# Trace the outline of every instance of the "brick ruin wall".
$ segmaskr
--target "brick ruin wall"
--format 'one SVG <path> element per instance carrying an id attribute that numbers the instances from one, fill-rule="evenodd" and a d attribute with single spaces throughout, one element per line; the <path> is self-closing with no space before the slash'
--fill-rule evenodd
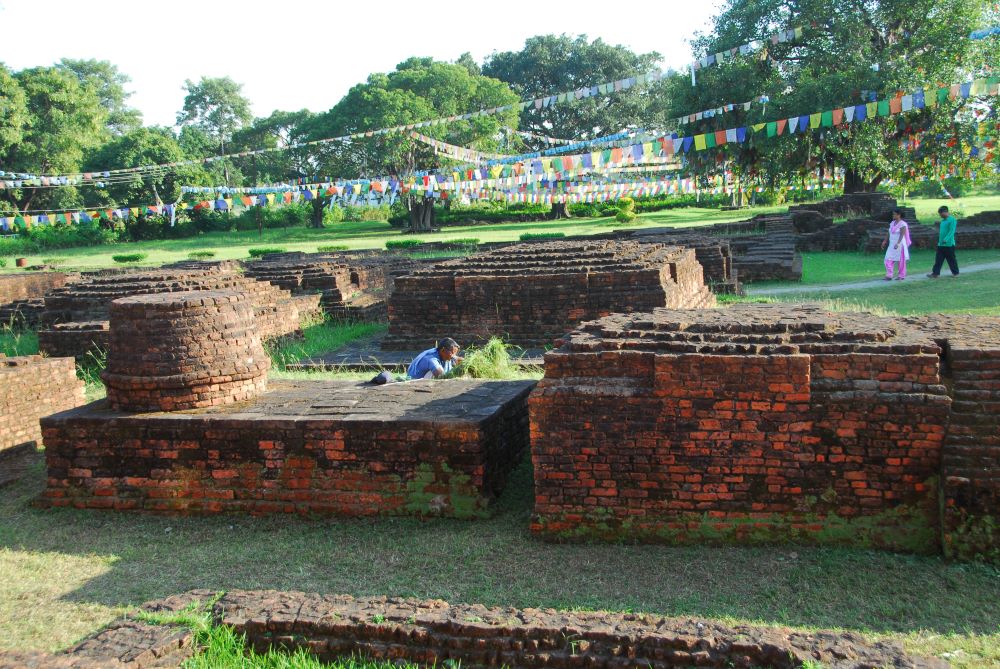
<path id="1" fill-rule="evenodd" d="M 532 531 L 555 539 L 589 536 L 675 542 L 764 542 L 788 540 L 847 545 L 868 545 L 925 552 L 939 550 L 939 481 L 945 481 L 944 495 L 983 527 L 982 518 L 996 517 L 1000 453 L 994 407 L 1000 392 L 1000 374 L 992 370 L 1000 345 L 982 343 L 984 333 L 997 332 L 1000 320 L 968 318 L 967 329 L 981 335 L 975 372 L 962 370 L 961 354 L 942 371 L 938 340 L 955 335 L 955 326 L 918 319 L 888 319 L 865 314 L 829 314 L 812 305 L 748 305 L 719 311 L 657 311 L 651 314 L 617 315 L 582 326 L 546 357 L 546 374 L 530 398 L 536 502 Z M 967 531 L 957 542 L 965 547 L 980 540 Z"/>
<path id="2" fill-rule="evenodd" d="M 684 308 L 714 305 L 714 297 L 704 284 L 703 272 L 692 250 L 654 244 L 614 241 L 589 241 L 521 244 L 434 265 L 398 279 L 389 306 L 389 332 L 382 346 L 388 349 L 418 349 L 437 337 L 451 336 L 463 344 L 481 343 L 496 335 L 522 346 L 545 346 L 581 322 L 619 311 L 636 311 L 661 306 Z"/>
<path id="3" fill-rule="evenodd" d="M 447 383 L 416 383 L 373 386 L 351 381 L 271 382 L 272 390 L 250 402 L 195 411 L 131 414 L 110 409 L 105 400 L 42 420 L 49 479 L 41 501 L 51 506 L 181 513 L 285 513 L 356 516 L 387 515 L 446 516 L 464 518 L 485 516 L 519 456 L 528 449 L 527 397 L 533 382 L 454 380 Z"/>
<path id="4" fill-rule="evenodd" d="M 97 347 L 106 352 L 110 341 L 107 328 L 111 304 L 115 299 L 138 295 L 181 292 L 195 290 L 235 290 L 247 293 L 252 301 L 261 336 L 266 340 L 299 333 L 302 314 L 317 311 L 319 298 L 315 295 L 295 296 L 266 282 L 258 282 L 226 267 L 217 267 L 208 270 L 164 269 L 141 272 L 103 274 L 88 277 L 84 280 L 49 292 L 44 298 L 43 327 L 39 331 L 39 348 L 48 355 L 72 356 L 82 360 Z"/>
<path id="5" fill-rule="evenodd" d="M 84 383 L 77 378 L 73 360 L 64 358 L 46 358 L 39 356 L 4 357 L 0 354 L 0 452 L 28 444 L 39 445 L 42 439 L 39 418 L 76 407 L 84 403 Z"/>
<path id="6" fill-rule="evenodd" d="M 0 325 L 17 324 L 31 327 L 38 324 L 43 306 L 42 299 L 46 292 L 66 285 L 80 279 L 80 275 L 75 273 L 53 272 L 29 272 L 25 273 L 0 274 Z"/>
<path id="7" fill-rule="evenodd" d="M 247 275 L 259 281 L 267 281 L 294 294 L 319 294 L 323 312 L 334 319 L 357 321 L 383 321 L 387 319 L 386 301 L 394 286 L 394 278 L 418 268 L 419 263 L 409 258 L 389 254 L 349 253 L 285 253 L 268 255 L 261 259 L 245 263 Z"/>
<path id="8" fill-rule="evenodd" d="M 746 221 L 716 224 L 691 228 L 646 228 L 638 230 L 620 230 L 615 233 L 617 238 L 644 242 L 687 245 L 685 241 L 693 236 L 697 238 L 713 237 L 727 245 L 724 255 L 730 257 L 728 273 L 731 278 L 722 282 L 736 281 L 743 282 L 771 280 L 800 280 L 802 275 L 802 259 L 796 248 L 798 236 L 795 221 L 791 215 L 762 215 Z M 713 281 L 706 268 L 706 281 Z"/>

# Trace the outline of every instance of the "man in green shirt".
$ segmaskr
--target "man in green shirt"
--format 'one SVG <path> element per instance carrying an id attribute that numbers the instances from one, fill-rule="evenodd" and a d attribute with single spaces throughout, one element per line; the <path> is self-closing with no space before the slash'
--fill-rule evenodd
<path id="1" fill-rule="evenodd" d="M 955 253 L 955 235 L 957 224 L 956 219 L 949 214 L 948 206 L 941 206 L 938 211 L 941 220 L 935 261 L 931 273 L 926 276 L 930 278 L 938 278 L 943 264 L 946 259 L 953 277 L 958 277 L 959 269 Z"/>

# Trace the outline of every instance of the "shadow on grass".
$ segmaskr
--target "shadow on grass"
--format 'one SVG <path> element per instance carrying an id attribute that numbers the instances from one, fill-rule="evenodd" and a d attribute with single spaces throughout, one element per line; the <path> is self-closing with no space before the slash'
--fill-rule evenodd
<path id="1" fill-rule="evenodd" d="M 491 520 L 476 521 L 392 519 L 350 520 L 310 520 L 287 517 L 168 517 L 126 513 L 36 509 L 29 505 L 44 486 L 44 469 L 39 461 L 25 479 L 6 488 L 0 496 L 0 550 L 29 551 L 50 556 L 55 573 L 32 575 L 40 579 L 58 579 L 62 556 L 89 556 L 110 564 L 110 568 L 60 599 L 67 604 L 131 605 L 193 588 L 298 590 L 363 596 L 385 594 L 524 607 L 629 610 L 662 614 L 737 619 L 812 627 L 839 627 L 878 632 L 916 631 L 996 633 L 1000 610 L 1000 571 L 981 564 L 949 564 L 938 558 L 859 550 L 794 547 L 693 547 L 549 544 L 530 537 L 527 527 L 532 505 L 531 468 L 527 462 L 518 467 Z"/>

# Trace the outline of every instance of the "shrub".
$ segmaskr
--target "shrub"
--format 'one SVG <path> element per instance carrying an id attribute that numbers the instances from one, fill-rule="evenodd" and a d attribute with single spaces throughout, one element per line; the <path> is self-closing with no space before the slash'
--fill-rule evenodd
<path id="1" fill-rule="evenodd" d="M 479 238 L 458 238 L 454 239 L 446 240 L 446 243 L 455 245 L 466 246 L 478 246 L 480 242 Z"/>
<path id="2" fill-rule="evenodd" d="M 215 257 L 215 252 L 211 251 L 196 251 L 188 254 L 188 258 L 194 260 L 207 259 Z"/>
<path id="3" fill-rule="evenodd" d="M 7 262 L 6 258 L 0 258 L 0 268 L 4 268 L 7 266 Z"/>
<path id="4" fill-rule="evenodd" d="M 520 241 L 543 240 L 557 239 L 564 238 L 565 234 L 561 232 L 549 232 L 545 233 L 525 233 L 520 235 L 519 239 Z"/>
<path id="5" fill-rule="evenodd" d="M 344 251 L 348 251 L 349 247 L 346 245 L 322 245 L 317 247 L 317 252 L 322 253 L 328 253 Z"/>
<path id="6" fill-rule="evenodd" d="M 54 256 L 52 257 L 48 257 L 42 258 L 42 263 L 46 265 L 57 265 L 66 262 L 68 258 L 64 256 Z"/>
<path id="7" fill-rule="evenodd" d="M 148 257 L 146 253 L 130 253 L 126 254 L 116 254 L 111 256 L 114 262 L 123 264 L 140 262 Z"/>
<path id="8" fill-rule="evenodd" d="M 387 250 L 401 250 L 413 248 L 421 245 L 425 242 L 421 240 L 413 239 L 408 239 L 406 240 L 390 240 L 385 242 L 385 246 Z"/>
<path id="9" fill-rule="evenodd" d="M 348 205 L 343 208 L 343 220 L 354 222 L 377 221 L 386 221 L 389 219 L 391 212 L 389 205 L 363 206 L 356 206 Z"/>
<path id="10" fill-rule="evenodd" d="M 258 247 L 254 248 L 250 248 L 248 252 L 251 258 L 259 258 L 265 255 L 283 253 L 287 252 L 287 249 L 280 247 Z"/>
<path id="11" fill-rule="evenodd" d="M 630 210 L 620 210 L 615 216 L 615 220 L 619 223 L 628 224 L 633 222 L 637 219 L 638 215 L 634 211 Z"/>

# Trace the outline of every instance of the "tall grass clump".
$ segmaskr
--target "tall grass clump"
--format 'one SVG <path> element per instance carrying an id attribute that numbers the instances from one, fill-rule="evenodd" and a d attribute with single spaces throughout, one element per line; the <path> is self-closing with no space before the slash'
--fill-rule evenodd
<path id="1" fill-rule="evenodd" d="M 503 380 L 521 378 L 529 376 L 538 371 L 528 367 L 515 365 L 510 352 L 511 347 L 498 337 L 492 337 L 483 347 L 469 347 L 465 352 L 464 358 L 461 364 L 455 367 L 447 374 L 445 378 L 469 378 Z"/>

